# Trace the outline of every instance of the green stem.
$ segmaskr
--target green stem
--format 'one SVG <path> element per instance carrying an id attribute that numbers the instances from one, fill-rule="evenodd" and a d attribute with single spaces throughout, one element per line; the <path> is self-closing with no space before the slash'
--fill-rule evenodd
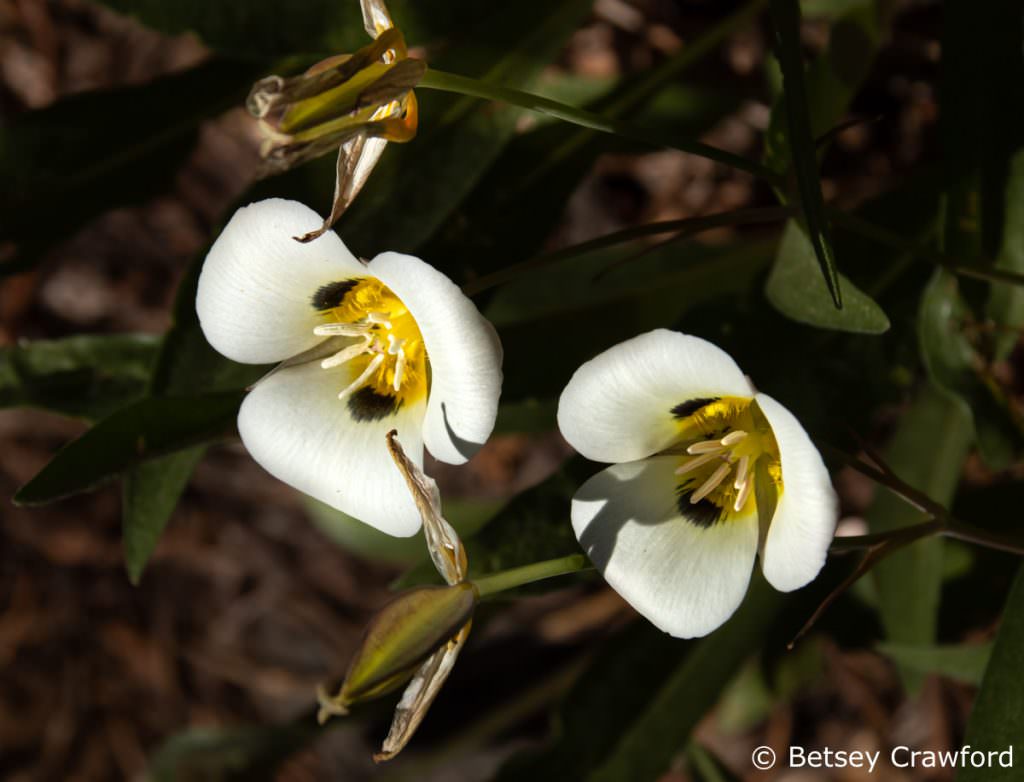
<path id="1" fill-rule="evenodd" d="M 582 571 L 592 568 L 584 554 L 574 554 L 563 557 L 539 562 L 476 578 L 473 582 L 482 598 L 493 594 L 537 581 L 561 575 Z"/>
<path id="2" fill-rule="evenodd" d="M 834 538 L 829 550 L 832 554 L 837 554 L 866 549 L 870 549 L 883 545 L 905 545 L 921 538 L 943 533 L 944 525 L 935 519 L 885 532 L 854 536 L 842 536 Z"/>
<path id="3" fill-rule="evenodd" d="M 987 531 L 972 527 L 955 519 L 950 519 L 944 526 L 941 534 L 947 537 L 970 543 L 991 549 L 1024 556 L 1024 545 L 1020 542 L 997 535 Z"/>
<path id="4" fill-rule="evenodd" d="M 628 123 L 567 105 L 535 94 L 487 83 L 479 80 L 430 68 L 417 87 L 465 95 L 486 100 L 503 102 L 546 115 L 592 130 L 624 138 L 655 147 L 665 147 L 700 156 L 748 172 L 769 182 L 778 183 L 781 178 L 778 173 L 755 161 L 697 141 L 681 140 L 671 135 L 635 127 Z"/>
<path id="5" fill-rule="evenodd" d="M 767 0 L 753 0 L 749 4 L 680 49 L 660 65 L 644 76 L 635 86 L 610 97 L 601 110 L 604 117 L 619 118 L 630 112 L 638 110 L 665 87 L 677 81 L 681 73 L 713 52 L 739 29 L 750 25 L 766 4 Z M 525 181 L 530 186 L 541 180 L 558 161 L 565 161 L 593 138 L 594 131 L 581 129 L 556 146 L 545 155 L 545 160 Z"/>
<path id="6" fill-rule="evenodd" d="M 999 282 L 1016 285 L 1024 286 L 1024 274 L 997 268 L 976 268 L 966 265 L 943 253 L 927 249 L 914 240 L 909 240 L 895 232 L 866 220 L 856 215 L 835 209 L 828 209 L 829 216 L 836 224 L 851 232 L 890 248 L 903 251 L 942 267 L 953 274 L 989 282 Z"/>
<path id="7" fill-rule="evenodd" d="M 577 244 L 573 245 L 508 266 L 490 274 L 469 282 L 463 286 L 463 292 L 468 296 L 474 296 L 485 290 L 505 283 L 525 273 L 565 260 L 644 237 L 666 233 L 680 233 L 676 238 L 681 238 L 718 227 L 775 221 L 784 219 L 793 214 L 793 209 L 788 206 L 738 209 L 705 216 L 649 223 L 614 232 Z"/>

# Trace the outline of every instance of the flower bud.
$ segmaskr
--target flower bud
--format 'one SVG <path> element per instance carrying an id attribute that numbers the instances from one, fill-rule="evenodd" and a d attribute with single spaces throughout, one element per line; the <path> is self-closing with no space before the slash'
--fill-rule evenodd
<path id="1" fill-rule="evenodd" d="M 368 627 L 361 646 L 351 663 L 343 685 L 336 696 L 321 699 L 320 722 L 332 713 L 345 713 L 349 705 L 385 694 L 399 687 L 410 679 L 423 662 L 457 635 L 470 618 L 478 601 L 477 589 L 469 582 L 450 586 L 432 586 L 415 588 L 402 593 L 377 614 Z"/>

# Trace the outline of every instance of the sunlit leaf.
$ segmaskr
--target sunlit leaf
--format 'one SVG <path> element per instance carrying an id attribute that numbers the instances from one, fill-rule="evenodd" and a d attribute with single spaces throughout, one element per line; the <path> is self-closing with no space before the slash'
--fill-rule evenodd
<path id="1" fill-rule="evenodd" d="M 804 230 L 797 221 L 789 221 L 786 226 L 771 273 L 768 278 L 765 292 L 772 305 L 785 315 L 795 320 L 815 327 L 860 333 L 877 334 L 887 331 L 890 326 L 889 318 L 874 300 L 855 286 L 842 274 L 837 275 L 837 283 L 842 291 L 843 309 L 837 309 L 829 299 L 825 281 L 816 270 L 817 262 L 812 246 Z"/>
<path id="2" fill-rule="evenodd" d="M 197 396 L 153 397 L 141 400 L 118 410 L 66 446 L 33 478 L 16 493 L 14 502 L 29 505 L 46 503 L 91 489 L 123 471 L 144 461 L 198 444 L 232 436 L 233 427 L 224 426 L 226 421 L 233 422 L 242 397 L 239 391 Z"/>

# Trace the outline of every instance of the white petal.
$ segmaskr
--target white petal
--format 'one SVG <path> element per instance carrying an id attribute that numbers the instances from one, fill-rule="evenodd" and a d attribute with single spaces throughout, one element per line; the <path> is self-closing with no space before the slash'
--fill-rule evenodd
<path id="1" fill-rule="evenodd" d="M 672 443 L 677 433 L 671 410 L 679 404 L 696 399 L 730 396 L 750 397 L 753 392 L 742 372 L 729 355 L 716 346 L 700 338 L 671 331 L 659 329 L 628 340 L 605 351 L 581 366 L 570 380 L 559 399 L 558 422 L 562 434 L 575 449 L 588 459 L 605 462 L 633 461 L 659 452 Z"/>
<path id="2" fill-rule="evenodd" d="M 755 400 L 771 426 L 778 445 L 781 459 L 783 490 L 765 540 L 762 552 L 762 568 L 767 581 L 778 590 L 786 592 L 800 588 L 814 579 L 824 565 L 838 519 L 838 501 L 820 454 L 799 422 L 787 409 L 766 394 L 758 393 Z"/>
<path id="3" fill-rule="evenodd" d="M 311 347 L 322 339 L 313 335 L 313 328 L 322 320 L 312 303 L 312 296 L 324 285 L 366 274 L 366 268 L 351 254 L 336 234 L 328 232 L 306 245 L 292 239 L 322 226 L 322 217 L 299 202 L 271 198 L 237 210 L 207 254 L 199 279 L 196 305 L 201 326 L 209 343 L 224 356 L 245 363 L 270 363 L 284 360 Z"/>
<path id="4" fill-rule="evenodd" d="M 757 551 L 758 531 L 756 516 L 738 517 L 703 528 L 681 517 L 676 504 L 674 469 L 679 460 L 672 457 L 654 457 L 640 461 L 613 465 L 588 480 L 573 498 L 571 513 L 573 526 L 581 545 L 608 583 L 641 614 L 662 630 L 676 637 L 687 638 L 706 635 L 724 623 L 741 603 L 746 592 Z"/>
<path id="5" fill-rule="evenodd" d="M 444 275 L 418 258 L 393 252 L 386 252 L 374 258 L 367 267 L 403 301 L 416 321 L 423 337 L 431 368 L 431 383 L 423 434 L 426 447 L 435 458 L 453 464 L 463 463 L 485 443 L 494 428 L 502 379 L 502 349 L 494 328 L 455 284 Z"/>
<path id="6" fill-rule="evenodd" d="M 420 530 L 420 515 L 402 475 L 394 464 L 386 446 L 386 432 L 396 428 L 408 458 L 422 465 L 421 425 L 424 411 L 422 403 L 375 421 L 354 421 L 346 402 L 338 400 L 338 392 L 350 383 L 353 373 L 348 365 L 325 371 L 316 362 L 281 369 L 256 385 L 243 401 L 237 424 L 243 441 L 253 458 L 274 476 L 305 493 L 388 534 L 405 538 Z"/>

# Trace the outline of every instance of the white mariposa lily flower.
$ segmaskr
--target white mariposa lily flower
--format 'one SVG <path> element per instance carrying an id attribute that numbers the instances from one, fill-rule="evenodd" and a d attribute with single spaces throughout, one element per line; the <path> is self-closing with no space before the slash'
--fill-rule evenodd
<path id="1" fill-rule="evenodd" d="M 387 431 L 397 429 L 410 459 L 421 465 L 424 445 L 440 461 L 463 464 L 485 441 L 493 429 L 501 383 L 501 347 L 494 329 L 453 282 L 420 259 L 393 252 L 382 253 L 366 264 L 357 259 L 332 231 L 304 245 L 292 238 L 320 227 L 322 218 L 299 202 L 270 199 L 242 208 L 234 215 L 209 252 L 200 275 L 196 306 L 202 330 L 213 348 L 234 361 L 258 364 L 284 362 L 248 392 L 239 413 L 238 426 L 243 442 L 255 460 L 276 477 L 311 496 L 394 536 L 410 536 L 420 528 L 420 515 L 384 444 Z"/>
<path id="2" fill-rule="evenodd" d="M 569 443 L 587 459 L 614 464 L 587 481 L 574 496 L 570 518 L 582 547 L 611 586 L 652 623 L 675 637 L 705 636 L 728 619 L 744 598 L 758 550 L 765 579 L 781 592 L 807 585 L 822 569 L 837 521 L 837 500 L 821 456 L 795 417 L 772 397 L 756 392 L 729 354 L 701 338 L 658 329 L 621 343 L 580 366 L 561 395 L 558 409 L 558 425 Z"/>

